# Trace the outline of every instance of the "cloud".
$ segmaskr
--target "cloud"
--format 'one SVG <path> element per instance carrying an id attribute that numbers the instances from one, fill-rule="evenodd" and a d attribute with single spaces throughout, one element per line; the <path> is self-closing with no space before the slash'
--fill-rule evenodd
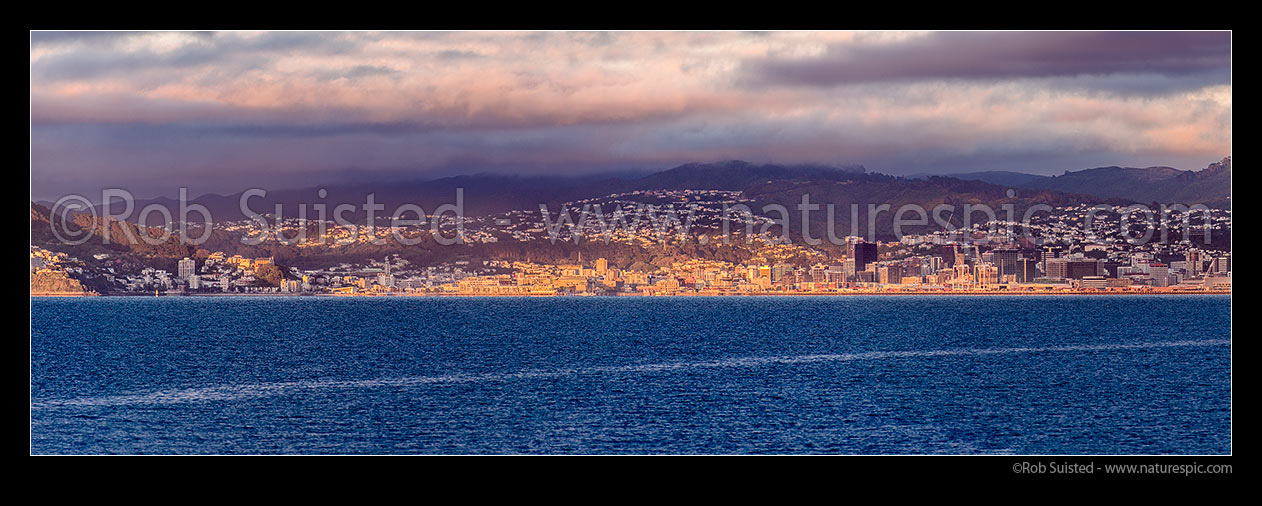
<path id="1" fill-rule="evenodd" d="M 33 192 L 55 193 L 77 185 L 146 185 L 157 190 L 191 184 L 198 191 L 232 192 L 256 184 L 284 187 L 322 178 L 491 170 L 562 173 L 628 168 L 665 168 L 683 162 L 738 158 L 755 161 L 857 164 L 892 173 L 1009 169 L 1054 172 L 1097 165 L 1160 164 L 1194 168 L 1231 153 L 1230 36 L 1225 33 L 1127 33 L 649 32 L 395 32 L 31 33 L 31 165 Z"/>
<path id="2" fill-rule="evenodd" d="M 743 62 L 744 78 L 756 85 L 774 84 L 812 86 L 831 86 L 875 82 L 960 79 L 977 80 L 1095 76 L 1130 74 L 1178 79 L 1193 76 L 1220 84 L 1227 82 L 1230 68 L 1230 34 L 1226 32 L 947 32 L 930 34 L 893 43 L 853 44 L 832 44 L 820 55 L 801 58 L 760 57 Z"/>

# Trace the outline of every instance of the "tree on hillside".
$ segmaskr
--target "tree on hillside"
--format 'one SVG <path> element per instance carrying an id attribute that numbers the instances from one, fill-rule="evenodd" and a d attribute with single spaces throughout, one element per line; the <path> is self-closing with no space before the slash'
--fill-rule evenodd
<path id="1" fill-rule="evenodd" d="M 278 287 L 284 279 L 284 271 L 278 266 L 274 264 L 266 264 L 258 266 L 255 270 L 255 278 L 267 286 Z"/>

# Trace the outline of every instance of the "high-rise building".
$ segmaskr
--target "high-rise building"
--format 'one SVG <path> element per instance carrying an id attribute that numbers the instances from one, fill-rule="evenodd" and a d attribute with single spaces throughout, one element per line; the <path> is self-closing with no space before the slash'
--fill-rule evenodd
<path id="1" fill-rule="evenodd" d="M 1035 259 L 1027 258 L 1018 258 L 1015 274 L 1017 282 L 1022 283 L 1029 283 L 1038 277 L 1037 269 L 1036 266 L 1037 262 Z"/>
<path id="2" fill-rule="evenodd" d="M 878 267 L 878 282 L 884 284 L 900 284 L 903 276 L 903 269 L 901 265 L 896 264 L 892 264 Z"/>
<path id="3" fill-rule="evenodd" d="M 853 258 L 848 258 L 843 261 L 842 268 L 842 273 L 844 277 L 848 280 L 851 278 L 855 277 L 858 271 L 855 267 L 855 262 Z"/>
<path id="4" fill-rule="evenodd" d="M 1204 255 L 1199 249 L 1189 249 L 1185 254 L 1186 268 L 1189 275 L 1196 276 L 1203 272 L 1204 262 Z"/>
<path id="5" fill-rule="evenodd" d="M 598 275 L 603 275 L 607 272 L 608 268 L 608 260 L 602 257 L 597 259 L 595 263 L 595 270 Z"/>
<path id="6" fill-rule="evenodd" d="M 395 279 L 392 274 L 391 261 L 390 256 L 386 256 L 384 263 L 384 268 L 383 272 L 378 274 L 377 279 L 377 284 L 387 287 L 393 287 L 395 284 Z"/>
<path id="7" fill-rule="evenodd" d="M 186 257 L 178 262 L 177 269 L 178 277 L 182 280 L 187 280 L 195 274 L 195 269 L 196 261 L 190 258 Z"/>
<path id="8" fill-rule="evenodd" d="M 998 275 L 1000 279 L 1007 275 L 1013 275 L 1017 274 L 1017 262 L 1019 255 L 1018 250 L 1014 249 L 997 249 L 992 251 L 992 262 L 998 270 Z"/>
<path id="9" fill-rule="evenodd" d="M 1068 260 L 1064 258 L 1046 257 L 1047 252 L 1044 252 L 1045 256 L 1044 265 L 1044 269 L 1047 278 L 1054 279 L 1065 279 L 1067 276 L 1067 266 Z"/>
<path id="10" fill-rule="evenodd" d="M 878 248 L 876 243 L 856 242 L 849 245 L 848 257 L 855 260 L 855 271 L 861 271 L 866 270 L 867 265 L 876 261 L 878 256 Z"/>
<path id="11" fill-rule="evenodd" d="M 949 245 L 943 245 L 941 249 L 941 256 L 946 268 L 953 268 L 955 264 L 957 249 L 956 245 L 951 244 Z"/>
<path id="12" fill-rule="evenodd" d="M 784 278 L 786 274 L 791 273 L 792 266 L 788 264 L 777 264 L 772 266 L 771 273 L 771 279 L 773 282 L 777 282 Z"/>
<path id="13" fill-rule="evenodd" d="M 810 271 L 811 282 L 818 283 L 822 283 L 826 281 L 825 269 L 822 265 L 818 265 L 812 267 Z"/>
<path id="14" fill-rule="evenodd" d="M 1150 275 L 1152 278 L 1152 286 L 1161 287 L 1169 286 L 1169 272 L 1167 264 L 1158 263 L 1150 264 Z"/>

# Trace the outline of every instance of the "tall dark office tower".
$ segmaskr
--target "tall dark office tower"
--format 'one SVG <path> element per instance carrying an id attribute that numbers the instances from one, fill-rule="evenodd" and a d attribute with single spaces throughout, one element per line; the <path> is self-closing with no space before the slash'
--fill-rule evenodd
<path id="1" fill-rule="evenodd" d="M 1002 280 L 1005 275 L 1013 275 L 1017 274 L 1017 268 L 1018 250 L 1014 249 L 997 249 L 992 251 L 992 261 L 998 270 L 998 277 Z"/>
<path id="2" fill-rule="evenodd" d="M 945 268 L 949 269 L 954 267 L 957 250 L 955 244 L 950 244 L 941 246 L 941 256 L 943 260 Z"/>
<path id="3" fill-rule="evenodd" d="M 848 256 L 855 261 L 855 271 L 863 271 L 868 264 L 876 261 L 878 255 L 877 244 L 873 243 L 859 242 L 849 244 Z"/>
<path id="4" fill-rule="evenodd" d="M 1017 260 L 1015 275 L 1016 274 L 1018 283 L 1027 283 L 1031 282 L 1038 277 L 1037 269 L 1036 268 L 1037 260 L 1030 258 L 1021 258 Z"/>

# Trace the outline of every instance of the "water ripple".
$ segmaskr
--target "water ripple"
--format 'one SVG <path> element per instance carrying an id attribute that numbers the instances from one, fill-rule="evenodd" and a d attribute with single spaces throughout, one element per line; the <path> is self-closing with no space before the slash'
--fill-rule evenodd
<path id="1" fill-rule="evenodd" d="M 356 380 L 310 380 L 232 385 L 197 388 L 164 390 L 147 393 L 67 399 L 32 400 L 31 409 L 38 410 L 72 407 L 95 407 L 172 404 L 209 401 L 233 401 L 264 397 L 289 395 L 296 392 L 345 389 L 402 388 L 449 384 L 559 378 L 579 375 L 624 374 L 647 374 L 709 368 L 759 367 L 769 365 L 935 357 L 999 355 L 1026 353 L 1111 351 L 1142 349 L 1230 345 L 1230 339 L 1192 340 L 1119 344 L 1077 345 L 1033 347 L 949 349 L 921 351 L 881 351 L 854 353 L 732 358 L 718 360 L 520 371 L 511 373 L 461 374 Z"/>

